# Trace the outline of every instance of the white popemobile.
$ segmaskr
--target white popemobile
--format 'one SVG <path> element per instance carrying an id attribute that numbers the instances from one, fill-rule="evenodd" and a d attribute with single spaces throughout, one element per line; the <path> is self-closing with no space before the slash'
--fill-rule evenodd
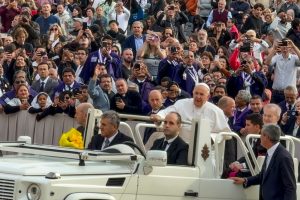
<path id="1" fill-rule="evenodd" d="M 192 122 L 191 137 L 188 160 L 189 166 L 181 166 L 167 165 L 167 157 L 165 151 L 148 151 L 146 155 L 139 133 L 139 129 L 144 126 L 155 126 L 144 123 L 138 123 L 134 132 L 130 131 L 136 144 L 123 144 L 112 146 L 103 151 L 77 150 L 52 146 L 34 145 L 25 137 L 27 141 L 9 142 L 0 142 L 0 149 L 2 155 L 0 159 L 0 199 L 11 200 L 219 200 L 223 199 L 250 200 L 258 199 L 258 186 L 245 189 L 238 185 L 234 185 L 232 180 L 222 179 L 220 177 L 222 170 L 225 139 L 236 138 L 243 153 L 249 163 L 248 150 L 239 136 L 234 133 L 226 133 L 210 134 L 208 123 L 204 119 Z M 287 140 L 287 146 L 294 157 L 295 143 L 300 141 L 287 136 L 282 139 Z M 91 113 L 86 138 L 90 138 L 93 127 L 95 115 Z M 254 159 L 255 168 L 249 166 L 252 174 L 258 173 L 260 167 L 259 160 Z M 246 138 L 246 144 L 249 144 L 249 137 L 258 137 L 251 135 Z M 211 135 L 213 135 L 214 145 L 211 145 Z M 130 127 L 122 121 L 124 127 Z M 254 157 L 254 153 L 250 151 L 250 156 Z M 295 158 L 295 167 L 298 162 Z M 135 147 L 134 151 L 131 147 Z"/>

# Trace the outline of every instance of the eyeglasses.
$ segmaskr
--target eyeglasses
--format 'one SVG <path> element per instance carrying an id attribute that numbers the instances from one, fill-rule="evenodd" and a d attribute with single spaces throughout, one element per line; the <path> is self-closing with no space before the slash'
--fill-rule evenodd
<path id="1" fill-rule="evenodd" d="M 13 83 L 18 84 L 23 84 L 27 82 L 22 80 L 20 81 L 16 81 Z"/>
<path id="2" fill-rule="evenodd" d="M 115 53 L 119 53 L 118 50 L 110 50 Z"/>

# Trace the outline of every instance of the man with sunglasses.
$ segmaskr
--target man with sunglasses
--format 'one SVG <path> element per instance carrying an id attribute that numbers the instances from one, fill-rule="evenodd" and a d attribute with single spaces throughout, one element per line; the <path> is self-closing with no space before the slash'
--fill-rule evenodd
<path id="1" fill-rule="evenodd" d="M 101 42 L 101 46 L 98 51 L 97 51 L 90 53 L 79 76 L 82 78 L 84 83 L 88 84 L 89 81 L 93 75 L 95 68 L 98 63 L 104 63 L 106 67 L 107 73 L 113 77 L 115 79 L 121 78 L 122 77 L 121 64 L 121 60 L 119 56 L 111 51 L 112 44 L 113 40 L 109 35 L 105 35 L 102 39 Z"/>

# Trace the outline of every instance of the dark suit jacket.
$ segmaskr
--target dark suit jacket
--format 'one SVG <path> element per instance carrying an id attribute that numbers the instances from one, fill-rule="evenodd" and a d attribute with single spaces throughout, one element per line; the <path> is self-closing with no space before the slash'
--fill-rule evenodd
<path id="1" fill-rule="evenodd" d="M 88 149 L 95 150 L 101 150 L 102 145 L 105 139 L 101 134 L 97 134 L 92 137 L 91 141 L 88 146 Z M 120 132 L 118 132 L 114 139 L 110 142 L 109 146 L 115 145 L 117 144 L 121 144 L 126 141 L 130 141 L 133 142 L 133 139 L 127 136 Z"/>
<path id="2" fill-rule="evenodd" d="M 238 132 L 243 128 L 245 127 L 246 117 L 248 114 L 250 110 L 250 108 L 249 107 L 245 108 L 240 114 L 238 110 L 235 111 L 234 117 L 234 121 L 232 129 L 236 132 Z"/>
<path id="3" fill-rule="evenodd" d="M 187 165 L 188 152 L 188 148 L 189 148 L 188 144 L 186 143 L 178 136 L 170 145 L 167 151 L 167 162 L 168 164 L 183 165 Z M 161 138 L 161 139 L 156 140 L 151 148 L 151 150 L 164 150 L 162 148 L 165 138 Z"/>
<path id="4" fill-rule="evenodd" d="M 286 100 L 282 101 L 277 105 L 281 108 L 281 112 L 280 119 L 281 121 L 282 115 L 286 112 L 287 112 L 288 109 L 286 105 L 288 103 L 285 101 Z M 293 105 L 292 110 L 295 110 L 295 106 L 294 107 Z"/>
<path id="5" fill-rule="evenodd" d="M 284 134 L 289 135 L 293 135 L 293 131 L 296 123 L 296 119 L 297 121 L 296 117 L 292 116 L 287 120 L 287 121 L 285 125 L 280 125 L 281 128 Z M 300 138 L 300 128 L 298 128 L 296 136 L 298 138 Z"/>
<path id="6" fill-rule="evenodd" d="M 131 35 L 127 37 L 124 41 L 122 45 L 122 49 L 131 48 L 133 52 L 134 56 L 134 58 L 136 57 L 137 49 L 136 50 L 134 35 Z M 147 36 L 143 35 L 143 41 L 145 42 L 146 37 Z"/>
<path id="7" fill-rule="evenodd" d="M 54 80 L 50 78 L 49 77 L 44 87 L 44 92 L 48 94 L 51 98 L 54 94 L 54 91 L 57 86 L 58 86 L 59 82 L 56 80 Z M 42 80 L 38 80 L 38 81 L 33 82 L 31 86 L 34 90 L 38 92 L 40 91 L 41 81 Z"/>
<path id="8" fill-rule="evenodd" d="M 128 91 L 125 95 L 124 97 L 117 93 L 111 100 L 110 105 L 110 109 L 113 110 L 114 110 L 119 113 L 134 114 L 142 114 L 142 100 L 140 94 L 137 92 L 132 91 Z M 124 101 L 125 105 L 124 109 L 122 109 L 122 110 L 116 107 L 116 97 L 119 97 Z"/>
<path id="9" fill-rule="evenodd" d="M 263 165 L 262 170 L 258 175 L 247 178 L 247 183 L 244 187 L 248 187 L 252 185 L 260 185 L 259 200 L 296 200 L 296 182 L 294 172 L 294 167 L 293 160 L 291 156 L 287 150 L 280 144 L 279 144 L 274 153 L 270 161 L 268 168 L 265 170 L 266 161 Z"/>
<path id="10" fill-rule="evenodd" d="M 53 100 L 56 93 L 58 93 L 58 94 L 64 91 L 65 90 L 65 86 L 66 86 L 64 82 L 61 82 L 61 84 L 60 82 L 54 90 L 52 97 L 51 96 L 52 100 Z M 74 90 L 75 88 L 78 89 L 79 89 L 81 85 L 78 82 L 74 81 L 74 84 L 72 88 L 70 89 Z"/>

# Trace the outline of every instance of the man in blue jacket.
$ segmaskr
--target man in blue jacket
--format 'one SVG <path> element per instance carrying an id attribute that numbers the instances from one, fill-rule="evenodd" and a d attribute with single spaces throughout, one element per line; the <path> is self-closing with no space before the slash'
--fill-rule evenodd
<path id="1" fill-rule="evenodd" d="M 108 74 L 112 76 L 115 80 L 122 77 L 121 64 L 121 60 L 119 56 L 111 51 L 112 43 L 113 39 L 109 36 L 107 35 L 102 38 L 101 43 L 101 48 L 97 51 L 90 53 L 88 57 L 80 74 L 80 76 L 84 82 L 84 83 L 88 83 L 90 79 L 93 75 L 95 68 L 98 63 L 102 63 L 105 64 Z"/>

